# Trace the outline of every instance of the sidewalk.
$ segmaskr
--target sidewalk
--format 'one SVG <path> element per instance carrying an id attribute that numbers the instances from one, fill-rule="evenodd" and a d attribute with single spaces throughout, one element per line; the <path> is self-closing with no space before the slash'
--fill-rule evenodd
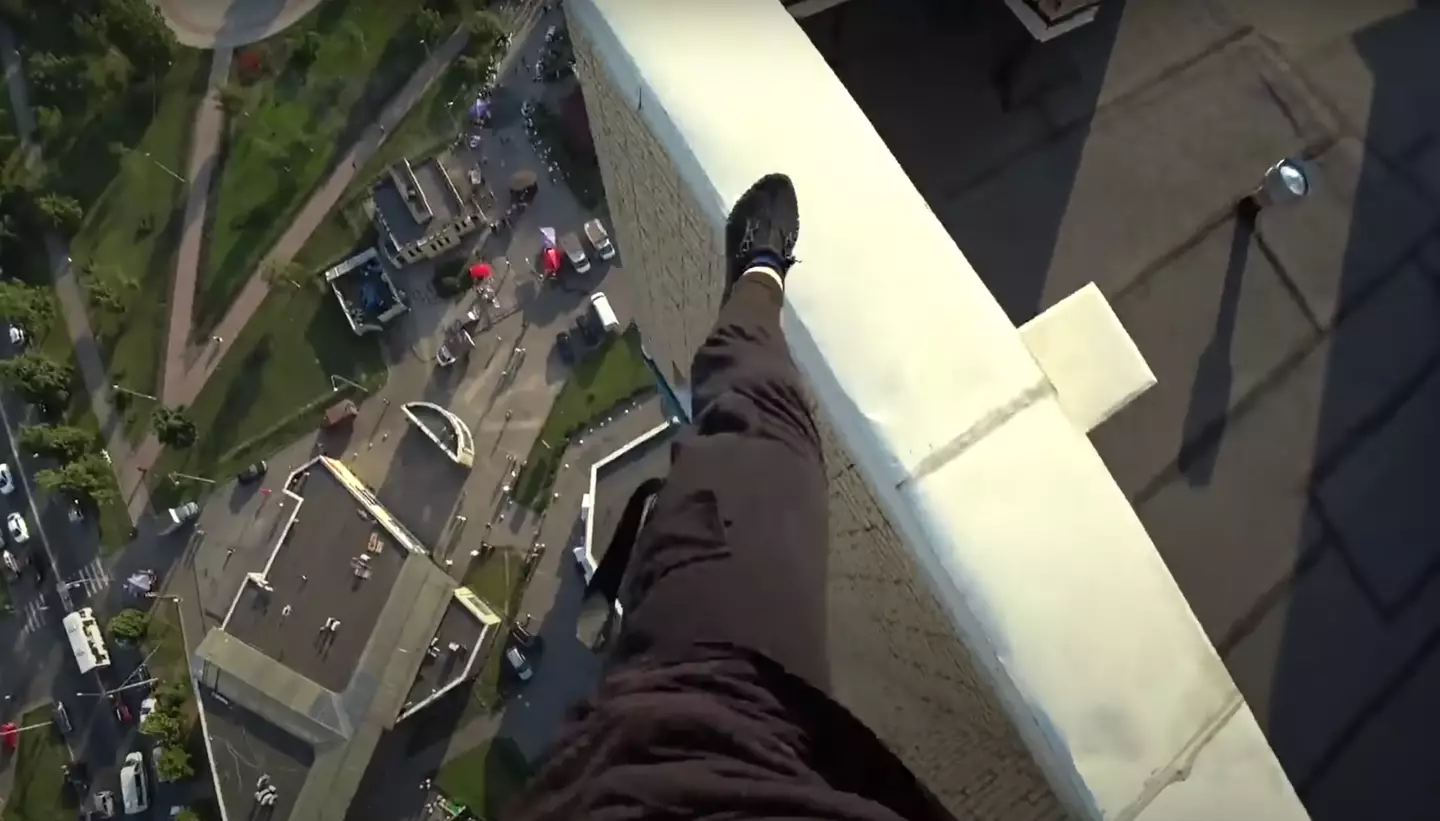
<path id="1" fill-rule="evenodd" d="M 188 342 L 191 314 L 172 317 L 163 395 L 166 405 L 187 405 L 194 401 L 228 349 L 268 294 L 269 287 L 259 273 L 266 265 L 287 263 L 295 256 L 353 181 L 359 167 L 367 162 L 426 89 L 460 53 L 469 38 L 469 31 L 457 30 L 427 59 L 396 96 L 390 100 L 375 121 L 349 149 L 337 158 L 334 170 L 297 215 L 275 246 L 266 256 L 215 329 L 213 335 L 223 341 L 206 343 L 207 354 L 198 358 L 193 367 L 186 367 L 184 345 Z M 198 260 L 199 233 L 204 227 L 189 220 L 187 207 L 188 234 L 195 234 L 195 251 Z M 194 267 L 186 274 L 190 282 L 190 298 L 183 305 L 193 305 Z M 185 331 L 177 337 L 177 328 L 183 323 Z M 176 313 L 183 303 L 176 300 Z"/>
<path id="2" fill-rule="evenodd" d="M 132 478 L 134 462 L 121 420 L 111 403 L 109 378 L 90 324 L 83 293 L 71 265 L 65 242 L 52 232 L 44 239 L 62 315 L 92 408 L 116 472 L 122 495 L 128 500 L 132 523 L 148 504 L 148 488 Z M 0 57 L 3 61 L 11 104 L 15 114 L 17 129 L 31 164 L 40 160 L 39 147 L 29 140 L 36 126 L 29 102 L 21 61 L 12 32 L 6 26 L 0 26 Z"/>

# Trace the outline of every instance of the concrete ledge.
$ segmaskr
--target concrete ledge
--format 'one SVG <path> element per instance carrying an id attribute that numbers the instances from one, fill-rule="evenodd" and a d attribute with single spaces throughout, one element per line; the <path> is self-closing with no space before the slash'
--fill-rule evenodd
<path id="1" fill-rule="evenodd" d="M 1260 818 L 1287 821 L 1308 816 L 1140 523 L 1046 373 L 847 93 L 783 7 L 772 0 L 690 4 L 645 0 L 569 0 L 569 17 L 602 56 L 609 79 L 661 142 L 718 238 L 729 203 L 765 172 L 784 171 L 797 181 L 804 224 L 784 317 L 788 342 L 829 420 L 995 691 L 1050 783 L 1075 817 L 1086 819 Z M 765 128 L 737 112 L 783 112 L 783 127 Z M 904 237 L 904 258 L 924 265 L 900 264 L 882 237 Z M 885 207 L 856 207 L 857 197 Z"/>

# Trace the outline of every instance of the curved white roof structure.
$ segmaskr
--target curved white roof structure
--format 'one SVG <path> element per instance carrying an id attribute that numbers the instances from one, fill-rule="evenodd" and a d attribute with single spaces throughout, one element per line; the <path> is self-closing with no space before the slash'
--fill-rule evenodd
<path id="1" fill-rule="evenodd" d="M 1088 288 L 1020 330 L 1014 328 L 867 120 L 784 8 L 773 0 L 679 3 L 662 0 L 568 0 L 572 32 L 596 58 L 580 61 L 582 83 L 606 85 L 620 97 L 678 169 L 684 200 L 704 216 L 692 241 L 701 257 L 715 250 L 728 205 L 762 173 L 784 170 L 798 185 L 804 224 L 785 313 L 787 339 L 831 426 L 930 584 L 953 626 L 978 662 L 1052 788 L 1075 817 L 1087 819 L 1303 819 L 1308 817 L 1252 715 L 1137 518 L 1087 438 L 1085 432 L 1150 384 L 1150 373 L 1096 290 Z M 628 255 L 647 238 L 625 235 L 626 181 L 606 176 L 617 230 Z M 606 157 L 606 136 L 596 134 L 603 166 L 612 174 L 617 161 Z M 695 276 L 717 268 L 719 259 L 692 263 Z M 903 287 L 874 287 L 876 277 L 903 281 Z"/>

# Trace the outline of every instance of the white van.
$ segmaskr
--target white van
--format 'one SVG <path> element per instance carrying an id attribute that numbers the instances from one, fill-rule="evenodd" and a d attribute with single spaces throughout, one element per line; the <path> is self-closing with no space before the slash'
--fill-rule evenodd
<path id="1" fill-rule="evenodd" d="M 590 306 L 597 324 L 606 332 L 615 332 L 619 330 L 620 324 L 618 319 L 606 296 L 603 292 L 596 292 L 590 298 Z"/>
<path id="2" fill-rule="evenodd" d="M 126 755 L 120 775 L 120 782 L 124 812 L 128 815 L 136 815 L 146 812 L 149 808 L 148 784 L 146 777 L 144 755 L 137 751 Z"/>

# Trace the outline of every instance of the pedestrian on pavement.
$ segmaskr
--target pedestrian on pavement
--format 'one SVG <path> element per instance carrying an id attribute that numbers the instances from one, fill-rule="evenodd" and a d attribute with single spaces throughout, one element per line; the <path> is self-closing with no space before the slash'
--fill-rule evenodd
<path id="1" fill-rule="evenodd" d="M 936 821 L 950 817 L 936 799 L 862 723 L 831 698 L 826 634 L 827 478 L 816 422 L 779 326 L 786 274 L 792 266 L 799 227 L 797 197 L 789 178 L 774 173 L 759 180 L 735 203 L 725 229 L 727 284 L 717 322 L 692 362 L 694 423 L 674 447 L 668 480 L 643 484 L 622 513 L 616 535 L 589 583 L 588 604 L 623 604 L 623 617 L 595 700 L 583 707 L 553 746 L 554 753 L 513 808 L 512 821 L 588 818 L 652 819 L 705 817 Z"/>

